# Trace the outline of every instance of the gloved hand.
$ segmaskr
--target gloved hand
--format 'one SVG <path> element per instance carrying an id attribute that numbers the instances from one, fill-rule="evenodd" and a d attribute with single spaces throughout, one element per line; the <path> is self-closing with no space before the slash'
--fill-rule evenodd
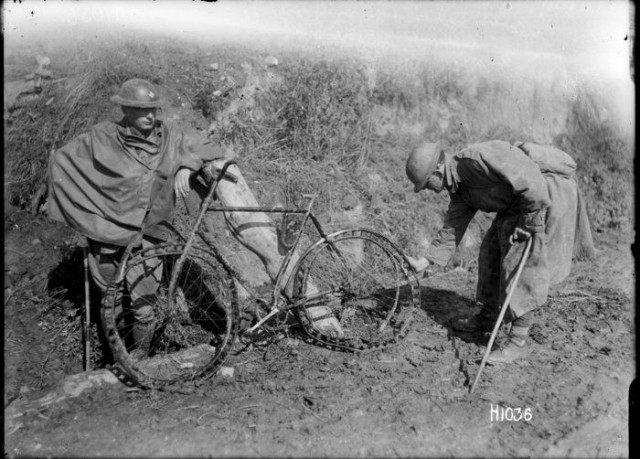
<path id="1" fill-rule="evenodd" d="M 186 168 L 182 168 L 176 173 L 174 185 L 174 189 L 177 197 L 183 197 L 187 195 L 190 189 L 189 180 L 191 175 L 193 171 Z"/>
<path id="2" fill-rule="evenodd" d="M 518 224 L 509 239 L 510 244 L 525 241 L 529 239 L 533 233 L 543 232 L 545 229 L 545 223 L 546 209 L 541 209 L 539 210 L 523 214 L 519 217 Z"/>
<path id="3" fill-rule="evenodd" d="M 528 240 L 531 236 L 532 234 L 528 231 L 520 227 L 516 227 L 513 232 L 509 238 L 509 242 L 511 246 L 512 245 L 516 242 L 522 242 Z"/>
<path id="4" fill-rule="evenodd" d="M 430 264 L 430 263 L 425 257 L 415 258 L 410 256 L 406 256 L 408 262 L 412 269 L 418 274 L 424 272 L 426 269 Z"/>
<path id="5" fill-rule="evenodd" d="M 545 229 L 546 212 L 546 208 L 544 208 L 539 210 L 527 213 L 521 214 L 518 220 L 517 226 L 526 232 L 530 233 L 534 233 L 543 232 Z"/>

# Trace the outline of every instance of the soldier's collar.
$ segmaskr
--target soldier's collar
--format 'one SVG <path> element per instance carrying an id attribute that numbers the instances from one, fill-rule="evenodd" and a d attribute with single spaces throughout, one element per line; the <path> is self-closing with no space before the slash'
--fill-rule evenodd
<path id="1" fill-rule="evenodd" d="M 156 120 L 154 126 L 148 136 L 146 136 L 136 128 L 128 122 L 127 118 L 123 116 L 123 118 L 119 124 L 124 130 L 124 134 L 128 135 L 145 140 L 151 141 L 157 137 L 161 137 L 161 132 L 162 120 Z"/>
<path id="2" fill-rule="evenodd" d="M 446 185 L 450 192 L 451 193 L 456 193 L 458 190 L 458 184 L 460 180 L 457 170 L 457 165 L 452 155 L 445 154 L 444 162 L 444 166 Z"/>

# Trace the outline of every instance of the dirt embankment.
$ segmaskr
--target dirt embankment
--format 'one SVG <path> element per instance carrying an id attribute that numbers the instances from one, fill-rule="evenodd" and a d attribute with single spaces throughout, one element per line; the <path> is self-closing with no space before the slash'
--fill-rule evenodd
<path id="1" fill-rule="evenodd" d="M 325 350 L 289 336 L 269 346 L 236 352 L 226 364 L 234 369 L 232 376 L 216 375 L 170 391 L 141 391 L 118 383 L 85 390 L 79 396 L 46 405 L 5 420 L 5 450 L 9 456 L 145 456 L 157 454 L 171 456 L 316 456 L 320 455 L 370 457 L 466 455 L 625 456 L 628 441 L 626 395 L 633 376 L 634 336 L 632 299 L 634 272 L 627 239 L 598 241 L 598 259 L 593 262 L 575 264 L 571 277 L 552 293 L 546 306 L 536 312 L 531 358 L 507 367 L 487 367 L 475 395 L 468 395 L 469 382 L 475 377 L 484 348 L 478 337 L 454 334 L 448 326 L 449 319 L 476 311 L 473 297 L 476 272 L 472 269 L 457 268 L 422 280 L 422 303 L 407 337 L 397 347 L 358 356 Z M 18 210 L 11 214 L 5 229 L 9 251 L 11 290 L 5 290 L 5 404 L 14 399 L 12 407 L 46 395 L 64 376 L 81 371 L 77 312 L 62 300 L 53 302 L 46 292 L 47 278 L 62 265 L 70 267 L 59 244 L 71 235 L 65 228 Z M 508 421 L 508 408 L 527 410 L 531 420 Z"/>
<path id="2" fill-rule="evenodd" d="M 594 225 L 598 255 L 594 262 L 575 264 L 571 276 L 552 292 L 546 305 L 536 312 L 531 358 L 511 366 L 487 368 L 476 394 L 468 396 L 468 386 L 475 376 L 485 343 L 477 337 L 453 334 L 448 320 L 474 312 L 476 269 L 472 244 L 461 255 L 458 268 L 438 272 L 422 281 L 422 303 L 407 338 L 396 347 L 359 356 L 334 352 L 304 343 L 293 334 L 270 346 L 237 352 L 227 364 L 234 369 L 233 376 L 215 375 L 169 392 L 143 391 L 113 383 L 5 420 L 5 450 L 9 456 L 262 456 L 544 456 L 624 456 L 628 439 L 626 397 L 634 372 L 634 268 L 630 250 L 630 178 L 625 146 L 613 128 L 588 113 L 598 103 L 586 96 L 567 110 L 565 135 L 556 139 L 578 159 L 580 180 Z M 5 201 L 5 407 L 40 398 L 70 375 L 82 372 L 81 323 L 84 283 L 80 242 L 68 228 L 25 211 L 39 182 L 48 150 L 105 117 L 118 115 L 106 100 L 118 84 L 132 76 L 157 78 L 171 101 L 166 117 L 198 130 L 240 154 L 243 170 L 261 202 L 285 201 L 308 191 L 319 193 L 317 212 L 323 221 L 340 228 L 342 217 L 357 209 L 360 223 L 391 235 L 407 252 L 420 252 L 440 223 L 446 199 L 441 196 L 412 195 L 403 173 L 405 153 L 415 141 L 435 135 L 436 113 L 446 113 L 445 137 L 452 148 L 466 142 L 496 137 L 528 141 L 525 127 L 499 124 L 468 111 L 479 99 L 513 97 L 479 78 L 474 92 L 465 87 L 466 77 L 449 69 L 422 74 L 422 87 L 389 72 L 380 72 L 370 88 L 359 71 L 336 62 L 304 60 L 269 67 L 258 54 L 184 52 L 177 43 L 150 48 L 155 67 L 148 67 L 149 52 L 130 46 L 90 61 L 52 58 L 53 71 L 60 74 L 55 62 L 73 63 L 68 87 L 46 88 L 41 101 L 55 100 L 46 106 L 32 101 L 7 124 L 5 164 L 14 176 Z M 491 419 L 509 409 L 531 413 L 530 420 Z M 109 361 L 108 352 L 95 346 L 92 364 L 96 369 Z M 428 99 L 430 123 L 417 123 Z M 483 126 L 469 128 L 466 121 L 482 117 Z M 99 327 L 92 323 L 93 343 L 99 342 Z M 97 317 L 98 302 L 93 291 L 92 316 Z M 84 97 L 90 92 L 98 103 L 87 104 Z M 159 68 L 160 77 L 140 69 Z M 555 111 L 550 95 L 546 109 Z"/>

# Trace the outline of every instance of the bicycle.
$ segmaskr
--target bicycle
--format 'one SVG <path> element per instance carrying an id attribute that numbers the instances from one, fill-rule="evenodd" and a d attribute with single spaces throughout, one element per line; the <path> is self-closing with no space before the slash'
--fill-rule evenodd
<path id="1" fill-rule="evenodd" d="M 289 326 L 287 319 L 293 311 L 309 340 L 335 350 L 358 352 L 384 347 L 397 342 L 406 334 L 413 310 L 419 303 L 419 281 L 401 250 L 385 236 L 364 228 L 338 231 L 328 235 L 311 211 L 315 198 L 311 196 L 307 208 L 231 207 L 211 205 L 219 183 L 228 176 L 227 170 L 235 161 L 227 161 L 212 180 L 189 235 L 184 237 L 173 227 L 178 242 L 165 242 L 141 248 L 142 233 L 128 245 L 115 277 L 105 295 L 101 315 L 106 338 L 115 360 L 128 376 L 143 387 L 159 387 L 213 373 L 224 363 L 239 334 L 240 312 L 236 281 L 243 285 L 241 277 L 201 229 L 206 212 L 250 212 L 283 213 L 283 217 L 296 214 L 302 219 L 298 231 L 280 265 L 270 298 L 256 298 L 259 305 L 255 324 L 242 332 L 243 337 L 252 337 L 266 330 Z M 129 286 L 148 280 L 150 276 L 157 280 L 157 293 L 146 303 L 154 308 L 156 325 L 148 357 L 140 360 L 131 356 L 130 302 Z M 302 252 L 290 273 L 286 274 L 300 243 L 304 228 L 311 221 L 320 238 Z M 342 328 L 337 335 L 318 329 L 315 323 L 334 316 Z M 327 313 L 318 315 L 316 306 L 322 306 Z"/>

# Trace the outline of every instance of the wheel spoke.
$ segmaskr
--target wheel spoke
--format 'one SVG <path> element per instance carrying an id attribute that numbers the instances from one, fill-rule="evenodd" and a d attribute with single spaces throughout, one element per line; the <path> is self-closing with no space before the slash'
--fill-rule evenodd
<path id="1" fill-rule="evenodd" d="M 369 347 L 393 341 L 397 333 L 396 323 L 400 323 L 399 311 L 415 304 L 414 286 L 402 266 L 402 256 L 386 238 L 365 230 L 355 230 L 338 234 L 334 239 L 319 245 L 306 254 L 299 264 L 295 275 L 294 288 L 296 299 L 306 306 L 298 311 L 306 331 L 321 340 L 343 348 Z M 329 312 L 338 321 L 343 336 L 338 338 L 327 335 L 315 326 L 318 321 L 327 317 Z M 309 313 L 309 305 L 325 306 L 324 310 L 312 317 Z M 408 284 L 413 293 L 403 300 L 399 290 Z M 340 292 L 338 302 L 318 292 Z"/>
<path id="2" fill-rule="evenodd" d="M 168 243 L 142 250 L 123 262 L 123 281 L 118 285 L 112 286 L 112 294 L 105 302 L 103 320 L 114 356 L 129 374 L 142 385 L 153 387 L 176 381 L 189 380 L 205 371 L 211 371 L 222 364 L 234 342 L 239 318 L 237 295 L 232 276 L 216 256 L 201 248 L 193 247 L 178 273 L 174 271 L 175 262 L 185 248 L 181 245 Z M 153 335 L 147 356 L 133 357 L 140 337 L 133 333 L 137 311 L 146 306 L 152 306 L 155 327 L 151 327 Z M 162 266 L 162 273 L 153 298 L 137 298 L 131 301 L 135 287 L 145 281 L 145 277 L 158 270 L 157 266 Z M 174 291 L 169 291 L 172 277 L 176 279 Z M 128 273 L 141 273 L 137 278 Z M 118 301 L 118 295 L 128 301 Z"/>

